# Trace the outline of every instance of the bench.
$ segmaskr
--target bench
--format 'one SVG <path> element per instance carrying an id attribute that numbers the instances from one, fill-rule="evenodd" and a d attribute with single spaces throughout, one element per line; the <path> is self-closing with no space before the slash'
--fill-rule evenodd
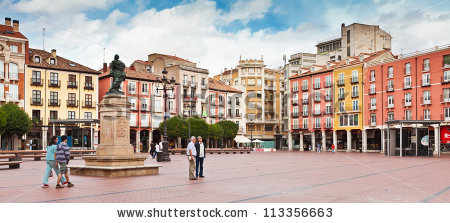
<path id="1" fill-rule="evenodd" d="M 221 154 L 223 153 L 228 154 L 232 153 L 233 154 L 238 154 L 236 153 L 244 154 L 246 151 L 249 155 L 251 151 L 247 149 L 206 149 L 206 152 L 210 154 L 215 154 L 213 153 Z M 174 155 L 177 153 L 182 154 L 186 154 L 186 149 L 173 149 L 169 150 L 169 154 L 170 152 L 173 156 Z"/>
<path id="2" fill-rule="evenodd" d="M 23 155 L 25 154 L 20 154 L 19 157 L 24 158 L 34 158 L 34 161 L 40 161 L 42 157 L 46 157 L 46 155 L 44 154 L 31 154 Z"/>
<path id="3" fill-rule="evenodd" d="M 9 165 L 9 169 L 15 169 L 20 168 L 20 163 L 22 163 L 22 161 L 0 161 L 0 165 Z"/>

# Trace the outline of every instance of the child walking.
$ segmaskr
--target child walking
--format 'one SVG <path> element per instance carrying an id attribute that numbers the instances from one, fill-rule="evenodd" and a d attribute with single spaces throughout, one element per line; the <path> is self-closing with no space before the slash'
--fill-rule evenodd
<path id="1" fill-rule="evenodd" d="M 75 185 L 70 182 L 69 177 L 67 166 L 69 162 L 70 158 L 70 153 L 69 148 L 67 144 L 67 136 L 63 135 L 61 138 L 62 142 L 59 145 L 56 152 L 56 160 L 58 163 L 60 167 L 58 177 L 56 188 L 58 189 L 64 187 L 60 185 L 60 183 L 62 178 L 62 174 L 64 174 L 66 179 L 67 179 L 68 185 L 66 186 L 71 187 Z"/>
<path id="2" fill-rule="evenodd" d="M 57 141 L 58 141 L 56 136 L 52 136 L 50 142 L 48 148 L 47 146 L 46 161 L 47 165 L 44 173 L 44 177 L 42 185 L 43 188 L 47 188 L 49 187 L 48 182 L 50 174 L 52 169 L 54 170 L 56 175 L 58 175 L 59 171 L 59 170 L 56 164 L 56 155 L 55 155 L 57 147 Z M 62 179 L 63 185 L 67 184 L 66 178 L 64 176 Z"/>

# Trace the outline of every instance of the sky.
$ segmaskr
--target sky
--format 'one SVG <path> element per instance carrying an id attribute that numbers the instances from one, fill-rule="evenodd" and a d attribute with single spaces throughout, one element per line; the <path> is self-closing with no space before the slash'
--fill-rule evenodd
<path id="1" fill-rule="evenodd" d="M 239 58 L 263 58 L 268 68 L 276 68 L 284 65 L 283 54 L 290 55 L 300 52 L 315 52 L 315 44 L 319 41 L 339 36 L 341 24 L 364 23 L 378 26 L 392 35 L 392 49 L 395 54 L 406 53 L 441 45 L 450 44 L 450 0 L 431 0 L 427 1 L 415 0 L 373 0 L 367 1 L 347 0 L 337 1 L 317 0 L 313 1 L 293 0 L 177 0 L 170 1 L 140 0 L 131 1 L 117 0 L 0 0 L 0 15 L 20 21 L 20 32 L 29 38 L 31 48 L 51 50 L 56 49 L 59 55 L 95 69 L 100 69 L 104 61 L 109 62 L 113 60 L 113 55 L 117 53 L 128 67 L 135 59 L 147 60 L 147 54 L 160 53 L 178 56 L 196 63 L 198 67 L 209 69 L 211 76 L 218 74 L 225 68 L 233 68 L 238 64 Z M 43 38 L 43 28 L 45 28 L 45 38 Z M 0 23 L 5 24 L 2 17 Z"/>

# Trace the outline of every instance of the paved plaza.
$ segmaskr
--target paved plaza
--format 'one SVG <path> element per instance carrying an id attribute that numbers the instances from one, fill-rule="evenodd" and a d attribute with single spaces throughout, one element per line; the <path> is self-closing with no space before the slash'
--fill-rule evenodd
<path id="1" fill-rule="evenodd" d="M 71 180 L 76 186 L 72 188 L 54 189 L 56 177 L 49 178 L 50 188 L 40 188 L 46 161 L 25 160 L 19 169 L 0 169 L 0 202 L 116 202 L 120 203 L 143 202 L 450 202 L 450 156 L 428 158 L 414 157 L 386 157 L 380 154 L 360 153 L 341 153 L 290 152 L 280 151 L 266 153 L 256 152 L 249 154 L 220 154 L 208 155 L 205 161 L 205 178 L 194 181 L 188 180 L 188 163 L 185 155 L 171 155 L 171 163 L 163 163 L 159 175 L 139 177 L 109 178 L 71 176 Z M 83 164 L 82 160 L 78 157 L 70 164 Z M 156 159 L 146 159 L 146 164 L 156 164 Z"/>

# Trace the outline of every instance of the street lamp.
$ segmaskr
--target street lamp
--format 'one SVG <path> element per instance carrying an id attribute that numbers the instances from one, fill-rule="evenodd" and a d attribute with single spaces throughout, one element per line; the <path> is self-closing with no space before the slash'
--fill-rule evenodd
<path id="1" fill-rule="evenodd" d="M 250 130 L 249 130 L 251 133 L 251 143 L 250 147 L 253 148 L 252 146 L 253 146 L 252 142 L 253 140 L 252 136 L 252 132 L 255 130 L 253 129 L 255 125 L 255 123 L 251 120 L 248 124 L 250 128 Z"/>
<path id="2" fill-rule="evenodd" d="M 170 158 L 168 150 L 168 143 L 167 138 L 168 140 L 167 131 L 167 124 L 166 120 L 169 118 L 170 114 L 168 113 L 167 104 L 167 100 L 168 96 L 167 91 L 171 90 L 173 94 L 174 90 L 174 86 L 176 81 L 175 80 L 173 76 L 170 80 L 166 77 L 168 73 L 165 68 L 162 72 L 163 76 L 161 80 L 157 77 L 156 81 L 157 83 L 157 89 L 156 87 L 157 92 L 161 91 L 163 92 L 164 106 L 164 127 L 163 140 L 163 144 L 162 161 L 171 161 Z M 159 85 L 161 82 L 161 86 Z"/>

